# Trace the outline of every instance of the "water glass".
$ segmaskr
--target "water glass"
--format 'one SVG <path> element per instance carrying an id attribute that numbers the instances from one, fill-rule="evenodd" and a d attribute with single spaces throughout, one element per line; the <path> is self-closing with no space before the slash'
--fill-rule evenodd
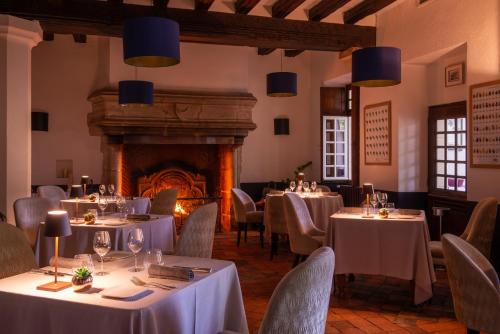
<path id="1" fill-rule="evenodd" d="M 387 208 L 389 212 L 394 212 L 395 210 L 395 203 L 391 202 L 389 202 L 386 204 L 386 208 Z"/>
<path id="2" fill-rule="evenodd" d="M 132 229 L 132 230 L 129 234 L 127 243 L 129 248 L 134 254 L 134 260 L 135 264 L 134 267 L 129 270 L 133 272 L 138 272 L 143 270 L 143 268 L 139 268 L 137 265 L 137 255 L 141 250 L 143 246 L 144 242 L 144 237 L 142 229 L 136 227 Z"/>
<path id="3" fill-rule="evenodd" d="M 144 256 L 143 264 L 146 271 L 148 270 L 150 265 L 153 264 L 161 265 L 163 262 L 163 255 L 161 250 L 159 249 L 154 249 L 152 250 L 148 250 Z"/>
<path id="4" fill-rule="evenodd" d="M 110 251 L 111 247 L 111 240 L 108 231 L 99 231 L 94 234 L 93 245 L 93 247 L 94 251 L 98 254 L 101 260 L 101 271 L 95 274 L 98 276 L 101 276 L 109 274 L 106 272 L 104 272 L 103 265 L 104 262 L 103 257 Z"/>
<path id="5" fill-rule="evenodd" d="M 384 209 L 388 200 L 388 196 L 387 193 L 384 193 L 378 192 L 377 195 L 378 200 L 381 204 Z"/>
<path id="6" fill-rule="evenodd" d="M 120 218 L 123 218 L 123 210 L 126 206 L 126 201 L 124 197 L 119 194 L 117 194 L 116 200 L 116 204 L 118 211 L 120 215 Z"/>
<path id="7" fill-rule="evenodd" d="M 104 184 L 100 184 L 99 187 L 99 192 L 101 196 L 105 196 L 104 195 L 106 191 L 106 186 Z"/>
<path id="8" fill-rule="evenodd" d="M 77 268 L 73 268 L 73 271 L 81 267 L 85 267 L 91 272 L 95 271 L 94 270 L 94 266 L 91 255 L 89 254 L 78 254 L 74 256 L 74 259 L 78 261 L 76 261 L 78 263 Z"/>
<path id="9" fill-rule="evenodd" d="M 303 188 L 305 193 L 306 191 L 306 193 L 310 191 L 310 187 L 309 182 L 305 181 L 303 183 Z"/>
<path id="10" fill-rule="evenodd" d="M 290 184 L 290 186 L 289 187 L 292 192 L 294 191 L 296 187 L 296 183 L 295 181 L 291 181 Z"/>
<path id="11" fill-rule="evenodd" d="M 317 184 L 317 182 L 316 181 L 312 181 L 311 184 L 311 188 L 312 192 L 316 192 Z"/>
<path id="12" fill-rule="evenodd" d="M 115 191 L 115 187 L 114 184 L 109 184 L 108 187 L 108 192 L 110 193 L 111 197 L 111 199 L 113 199 L 113 195 Z"/>
<path id="13" fill-rule="evenodd" d="M 371 195 L 370 193 L 369 199 L 375 213 L 376 213 L 376 209 L 378 205 L 378 197 L 376 193 L 372 193 Z"/>
<path id="14" fill-rule="evenodd" d="M 98 206 L 101 211 L 101 215 L 102 217 L 104 216 L 104 212 L 108 204 L 108 203 L 105 197 L 104 196 L 100 196 L 98 200 Z"/>

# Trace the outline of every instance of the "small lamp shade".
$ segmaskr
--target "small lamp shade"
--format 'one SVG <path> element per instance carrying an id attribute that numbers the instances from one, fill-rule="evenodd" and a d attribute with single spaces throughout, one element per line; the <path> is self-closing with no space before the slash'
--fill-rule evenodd
<path id="1" fill-rule="evenodd" d="M 81 175 L 81 180 L 80 184 L 83 185 L 88 185 L 90 182 L 89 176 L 85 175 L 83 175 L 82 177 Z"/>
<path id="2" fill-rule="evenodd" d="M 154 90 L 153 83 L 148 81 L 132 80 L 119 81 L 119 104 L 123 106 L 130 104 L 141 105 L 152 105 L 154 102 Z"/>
<path id="3" fill-rule="evenodd" d="M 125 20 L 123 28 L 123 50 L 124 62 L 130 65 L 142 67 L 164 67 L 179 64 L 180 58 L 179 24 L 175 21 L 159 17 L 140 17 Z"/>
<path id="4" fill-rule="evenodd" d="M 31 115 L 31 127 L 32 131 L 48 131 L 48 113 L 46 112 L 32 112 Z"/>
<path id="5" fill-rule="evenodd" d="M 274 72 L 267 74 L 267 95 L 273 97 L 289 97 L 297 95 L 297 74 L 293 72 Z"/>
<path id="6" fill-rule="evenodd" d="M 67 211 L 49 211 L 46 218 L 45 223 L 44 236 L 49 237 L 63 237 L 68 236 L 72 234 L 71 228 Z"/>
<path id="7" fill-rule="evenodd" d="M 353 52 L 352 57 L 352 85 L 356 86 L 373 87 L 380 87 L 396 85 L 401 82 L 401 50 L 393 47 L 367 47 Z"/>
<path id="8" fill-rule="evenodd" d="M 70 197 L 74 198 L 83 197 L 83 190 L 82 185 L 72 185 L 71 188 L 70 193 Z"/>
<path id="9" fill-rule="evenodd" d="M 277 135 L 289 135 L 289 119 L 285 118 L 275 118 L 274 121 L 274 134 Z"/>

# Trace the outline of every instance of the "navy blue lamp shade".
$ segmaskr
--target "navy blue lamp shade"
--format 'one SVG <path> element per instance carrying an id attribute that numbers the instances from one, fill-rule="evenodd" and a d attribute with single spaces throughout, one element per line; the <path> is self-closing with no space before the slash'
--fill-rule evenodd
<path id="1" fill-rule="evenodd" d="M 49 237 L 63 237 L 68 236 L 72 234 L 71 227 L 69 220 L 68 213 L 65 211 L 56 210 L 58 211 L 49 211 L 46 216 L 45 223 L 44 236 Z"/>
<path id="2" fill-rule="evenodd" d="M 180 58 L 179 24 L 172 20 L 159 17 L 140 17 L 125 20 L 123 28 L 123 54 L 125 63 L 133 66 L 144 67 L 164 67 L 179 64 Z"/>
<path id="3" fill-rule="evenodd" d="M 393 47 L 367 47 L 353 52 L 352 57 L 352 85 L 368 87 L 380 87 L 396 85 L 401 82 L 401 50 Z"/>
<path id="4" fill-rule="evenodd" d="M 274 72 L 267 74 L 267 95 L 273 97 L 289 97 L 297 95 L 297 73 L 291 72 Z"/>
<path id="5" fill-rule="evenodd" d="M 132 80 L 125 80 L 119 82 L 119 104 L 124 106 L 129 104 L 142 105 L 152 105 L 154 101 L 154 90 L 153 83 L 148 81 Z"/>

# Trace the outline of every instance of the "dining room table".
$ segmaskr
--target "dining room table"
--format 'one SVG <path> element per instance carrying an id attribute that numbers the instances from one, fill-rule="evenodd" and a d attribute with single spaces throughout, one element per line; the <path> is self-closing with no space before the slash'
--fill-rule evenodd
<path id="1" fill-rule="evenodd" d="M 59 255 L 65 257 L 72 257 L 77 254 L 93 253 L 93 240 L 95 232 L 100 231 L 108 231 L 111 239 L 111 250 L 128 250 L 127 238 L 130 232 L 133 228 L 138 227 L 142 229 L 144 237 L 144 242 L 143 249 L 159 249 L 166 253 L 170 253 L 174 251 L 176 239 L 176 230 L 174 218 L 170 215 L 157 215 L 153 214 L 145 215 L 143 219 L 130 219 L 122 218 L 120 214 L 111 214 L 103 217 L 99 216 L 94 224 L 87 225 L 81 217 L 78 221 L 72 218 L 71 223 L 72 235 L 59 239 Z M 49 264 L 50 259 L 54 254 L 54 243 L 52 238 L 44 237 L 44 224 L 43 221 L 40 225 L 35 248 L 35 258 L 39 266 L 45 266 Z"/>
<path id="2" fill-rule="evenodd" d="M 436 280 L 429 244 L 430 240 L 428 228 L 424 211 L 418 210 L 412 210 L 413 214 L 404 214 L 397 211 L 391 212 L 387 218 L 381 217 L 378 213 L 366 215 L 358 210 L 350 210 L 346 208 L 332 215 L 326 231 L 324 245 L 332 247 L 335 252 L 335 275 L 358 274 L 380 275 L 408 280 L 413 284 L 413 299 L 416 306 L 430 299 L 433 294 L 433 284 Z"/>
<path id="3" fill-rule="evenodd" d="M 163 256 L 164 266 L 202 267 L 208 269 L 212 272 L 194 272 L 194 279 L 190 281 L 177 280 L 169 278 L 150 278 L 146 269 L 137 273 L 129 271 L 134 264 L 132 257 L 106 263 L 107 276 L 94 276 L 91 288 L 83 292 L 74 292 L 71 287 L 57 292 L 38 290 L 36 287 L 53 279 L 53 277 L 37 271 L 28 272 L 0 280 L 0 313 L 1 333 L 35 334 L 105 334 L 116 333 L 139 334 L 171 334 L 215 333 L 225 330 L 248 334 L 248 328 L 237 270 L 233 262 L 211 259 L 170 256 Z M 137 280 L 156 285 L 146 287 L 137 284 Z M 70 281 L 72 276 L 63 276 L 59 280 Z M 157 283 L 170 288 L 156 287 Z"/>

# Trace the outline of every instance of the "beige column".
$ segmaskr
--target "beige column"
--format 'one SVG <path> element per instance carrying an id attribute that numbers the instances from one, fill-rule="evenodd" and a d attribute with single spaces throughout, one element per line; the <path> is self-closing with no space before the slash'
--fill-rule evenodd
<path id="1" fill-rule="evenodd" d="M 13 202 L 18 198 L 30 196 L 31 192 L 31 49 L 42 40 L 42 29 L 37 21 L 30 21 L 7 15 L 0 15 L 0 148 L 0 212 L 6 213 L 8 222 L 14 224 L 13 207 Z M 50 84 L 50 78 L 47 78 L 47 84 Z"/>

